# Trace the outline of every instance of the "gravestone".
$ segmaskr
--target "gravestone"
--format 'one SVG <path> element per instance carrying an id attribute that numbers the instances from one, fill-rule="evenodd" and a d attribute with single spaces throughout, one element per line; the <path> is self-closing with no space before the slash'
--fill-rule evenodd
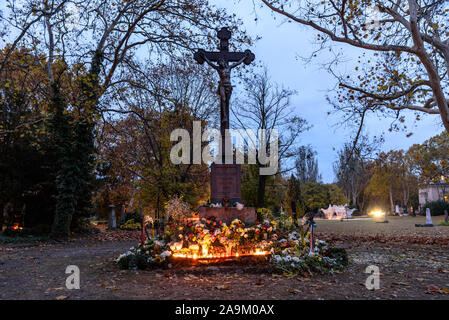
<path id="1" fill-rule="evenodd" d="M 444 210 L 445 218 L 444 219 L 445 223 L 448 223 L 449 222 L 449 218 L 448 211 L 446 210 Z"/>
<path id="2" fill-rule="evenodd" d="M 430 208 L 426 208 L 426 225 L 431 226 L 433 226 L 433 224 L 431 216 Z"/>
<path id="3" fill-rule="evenodd" d="M 115 207 L 114 205 L 110 205 L 109 207 L 110 209 L 108 223 L 108 228 L 114 230 L 116 229 L 116 222 Z"/>
<path id="4" fill-rule="evenodd" d="M 229 203 L 232 204 L 237 202 L 241 202 L 241 171 L 240 165 L 234 164 L 226 164 L 218 165 L 214 163 L 211 166 L 211 203 L 215 204 L 218 203 L 222 203 L 223 199 L 229 199 Z"/>

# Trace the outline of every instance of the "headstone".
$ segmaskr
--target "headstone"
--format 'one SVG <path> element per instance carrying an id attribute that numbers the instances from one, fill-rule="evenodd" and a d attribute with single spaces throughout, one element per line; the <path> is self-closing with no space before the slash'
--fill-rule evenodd
<path id="1" fill-rule="evenodd" d="M 448 211 L 446 210 L 444 210 L 445 218 L 444 219 L 445 223 L 448 223 L 449 222 L 449 218 Z"/>
<path id="2" fill-rule="evenodd" d="M 116 229 L 116 222 L 115 207 L 114 205 L 110 205 L 109 208 L 110 208 L 108 224 L 108 228 L 114 230 Z"/>
<path id="3" fill-rule="evenodd" d="M 431 215 L 430 208 L 426 208 L 426 225 L 430 225 L 429 226 L 433 225 Z"/>
<path id="4" fill-rule="evenodd" d="M 229 204 L 233 204 L 237 202 L 241 202 L 241 176 L 240 165 L 234 164 L 217 164 L 213 163 L 211 166 L 211 203 L 215 204 L 218 203 L 223 203 L 223 199 L 227 199 Z"/>
<path id="5" fill-rule="evenodd" d="M 400 210 L 399 205 L 396 205 L 395 208 L 395 213 L 399 215 L 400 214 Z"/>

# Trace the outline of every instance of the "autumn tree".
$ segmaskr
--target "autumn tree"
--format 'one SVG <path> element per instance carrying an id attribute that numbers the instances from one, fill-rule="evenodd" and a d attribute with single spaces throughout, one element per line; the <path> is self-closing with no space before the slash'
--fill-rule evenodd
<path id="1" fill-rule="evenodd" d="M 310 0 L 305 1 L 287 0 L 260 0 L 261 4 L 291 22 L 295 22 L 317 31 L 317 42 L 320 49 L 330 48 L 334 44 L 344 44 L 360 49 L 359 64 L 354 72 L 339 75 L 332 66 L 340 61 L 338 58 L 330 62 L 332 73 L 337 75 L 339 83 L 339 90 L 332 102 L 337 109 L 345 114 L 346 118 L 363 126 L 365 116 L 369 113 L 376 113 L 394 117 L 403 121 L 403 110 L 415 111 L 418 119 L 420 114 L 433 114 L 439 116 L 445 128 L 449 133 L 449 25 L 446 20 L 449 13 L 449 2 L 442 0 Z"/>
<path id="2" fill-rule="evenodd" d="M 427 140 L 420 144 L 416 144 L 410 147 L 407 154 L 409 156 L 416 174 L 419 175 L 423 184 L 427 184 L 431 182 L 445 181 L 449 180 L 449 134 L 443 131 L 442 133 Z"/>
<path id="3" fill-rule="evenodd" d="M 193 139 L 193 121 L 200 121 L 203 130 L 212 125 L 218 104 L 213 83 L 212 71 L 198 66 L 187 58 L 173 58 L 166 62 L 153 63 L 149 61 L 139 68 L 140 72 L 130 75 L 128 82 L 115 92 L 117 104 L 115 109 L 107 109 L 121 115 L 104 119 L 105 130 L 100 140 L 100 159 L 108 168 L 105 175 L 107 183 L 101 188 L 101 193 L 112 201 L 111 194 L 120 191 L 130 195 L 126 205 L 131 208 L 131 199 L 136 198 L 141 204 L 153 209 L 158 213 L 164 209 L 164 204 L 173 196 L 182 196 L 184 200 L 194 206 L 207 201 L 208 181 L 208 164 L 172 164 L 170 154 L 174 142 L 170 140 L 171 131 L 182 128 L 187 130 Z M 124 201 L 116 197 L 116 201 Z"/>
<path id="4" fill-rule="evenodd" d="M 410 163 L 412 172 L 419 178 L 419 183 L 422 185 L 427 185 L 431 183 L 437 183 L 440 187 L 443 194 L 447 193 L 449 190 L 447 186 L 449 179 L 449 135 L 446 131 L 427 140 L 420 144 L 416 144 L 410 147 L 406 154 L 407 159 Z"/>
<path id="5" fill-rule="evenodd" d="M 97 122 L 103 115 L 104 109 L 114 104 L 114 90 L 116 86 L 128 81 L 129 72 L 138 73 L 136 54 L 140 48 L 153 58 L 162 55 L 174 55 L 180 52 L 193 49 L 197 46 L 211 46 L 217 22 L 237 26 L 236 22 L 222 10 L 218 10 L 210 6 L 207 1 L 141 0 L 132 1 L 110 0 L 77 1 L 71 0 L 7 0 L 7 10 L 2 17 L 2 28 L 11 34 L 10 43 L 0 63 L 0 74 L 7 64 L 13 52 L 18 48 L 30 48 L 35 58 L 32 64 L 46 73 L 46 79 L 41 83 L 48 93 L 47 101 L 51 111 L 51 130 L 54 138 L 58 161 L 56 210 L 52 233 L 56 237 L 67 237 L 70 233 L 70 225 L 77 211 L 82 211 L 89 206 L 92 187 L 95 147 L 94 141 Z M 79 74 L 68 83 L 77 94 L 68 96 L 64 79 L 68 70 L 74 70 L 78 66 Z M 54 67 L 59 63 L 67 67 L 58 70 Z M 240 40 L 248 40 L 240 36 Z"/>
<path id="6" fill-rule="evenodd" d="M 9 225 L 13 222 L 12 217 L 15 212 L 23 212 L 25 215 L 23 220 L 26 227 L 50 225 L 54 214 L 55 177 L 54 154 L 51 147 L 53 141 L 48 133 L 47 122 L 46 94 L 45 90 L 41 90 L 41 82 L 45 80 L 45 73 L 31 64 L 35 59 L 28 50 L 16 50 L 10 54 L 9 63 L 5 65 L 0 75 L 0 231 L 3 224 Z M 0 50 L 0 57 L 4 56 L 5 50 Z M 43 226 L 40 231 L 45 231 Z"/>

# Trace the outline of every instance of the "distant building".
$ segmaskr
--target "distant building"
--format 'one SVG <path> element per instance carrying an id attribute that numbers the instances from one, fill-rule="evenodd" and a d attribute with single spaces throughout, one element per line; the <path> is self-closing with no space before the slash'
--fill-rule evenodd
<path id="1" fill-rule="evenodd" d="M 443 201 L 449 202 L 449 184 L 442 182 L 438 182 L 436 183 L 432 183 L 424 187 L 419 188 L 419 204 L 422 205 L 430 201 L 445 200 Z"/>

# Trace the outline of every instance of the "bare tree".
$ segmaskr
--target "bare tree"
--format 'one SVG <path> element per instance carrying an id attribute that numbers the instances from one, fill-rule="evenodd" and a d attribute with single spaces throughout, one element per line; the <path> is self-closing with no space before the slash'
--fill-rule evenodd
<path id="1" fill-rule="evenodd" d="M 361 56 L 355 75 L 351 74 L 338 76 L 340 89 L 334 103 L 338 109 L 350 116 L 358 118 L 358 125 L 362 125 L 367 112 L 379 112 L 392 115 L 403 121 L 400 112 L 404 110 L 411 110 L 422 113 L 439 115 L 445 128 L 449 132 L 449 26 L 447 19 L 449 3 L 443 0 L 366 0 L 359 1 L 351 0 L 308 0 L 304 1 L 288 0 L 261 0 L 264 5 L 287 19 L 312 28 L 319 32 L 317 39 L 321 49 L 328 47 L 329 42 L 346 44 L 360 49 L 367 55 Z"/>
<path id="2" fill-rule="evenodd" d="M 246 86 L 245 98 L 235 104 L 231 110 L 235 118 L 242 129 L 263 129 L 267 130 L 266 140 L 270 142 L 270 130 L 277 129 L 279 133 L 279 155 L 280 173 L 284 173 L 293 169 L 294 165 L 286 164 L 286 160 L 295 156 L 297 149 L 297 145 L 300 134 L 310 128 L 306 120 L 298 116 L 294 115 L 290 106 L 290 99 L 296 92 L 281 87 L 271 82 L 266 67 L 263 72 L 249 79 Z M 264 207 L 264 202 L 265 190 L 267 175 L 259 175 L 258 180 L 258 207 Z M 265 143 L 267 149 L 266 154 L 270 152 L 268 143 Z M 258 167 L 264 167 L 261 163 L 257 162 Z"/>
<path id="3" fill-rule="evenodd" d="M 363 198 L 360 204 L 359 201 L 361 195 L 369 183 L 371 174 L 369 167 L 370 163 L 373 159 L 374 151 L 378 148 L 378 144 L 375 142 L 369 142 L 366 136 L 362 136 L 358 144 L 354 146 L 352 143 L 346 143 L 340 151 L 338 151 L 338 157 L 334 164 L 334 170 L 337 180 L 338 185 L 344 190 L 346 198 L 351 200 L 353 206 L 363 210 Z"/>

